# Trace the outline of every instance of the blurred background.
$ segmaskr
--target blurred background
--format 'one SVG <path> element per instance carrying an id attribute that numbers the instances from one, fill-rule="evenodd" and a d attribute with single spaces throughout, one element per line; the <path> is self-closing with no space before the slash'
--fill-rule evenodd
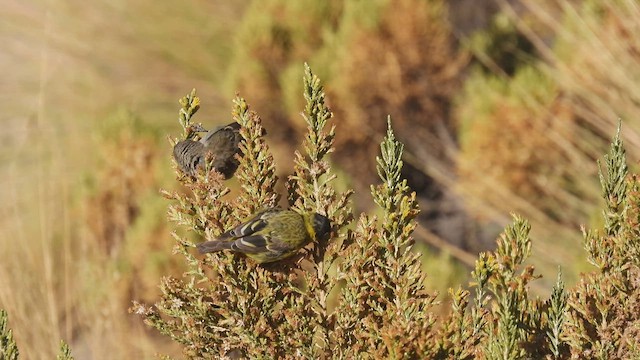
<path id="1" fill-rule="evenodd" d="M 357 189 L 354 205 L 358 212 L 372 208 L 368 185 L 376 182 L 375 159 L 390 114 L 399 139 L 406 144 L 404 175 L 417 193 L 421 208 L 416 250 L 423 253 L 430 288 L 446 295 L 446 288 L 465 282 L 477 252 L 491 249 L 495 239 L 510 219 L 510 211 L 520 213 L 532 222 L 533 254 L 530 261 L 544 277 L 536 282 L 534 293 L 548 295 L 559 265 L 570 285 L 581 271 L 588 271 L 579 226 L 595 227 L 600 224 L 600 194 L 596 160 L 604 155 L 620 118 L 631 170 L 636 170 L 640 153 L 640 10 L 638 1 L 522 0 L 369 0 L 155 1 L 1 0 L 0 106 L 0 308 L 6 309 L 22 355 L 27 359 L 54 358 L 61 338 L 68 342 L 76 359 L 153 358 L 156 353 L 180 354 L 179 348 L 126 312 L 134 298 L 151 304 L 158 295 L 159 278 L 183 273 L 181 258 L 172 255 L 174 225 L 166 222 L 167 203 L 157 190 L 177 188 L 167 137 L 180 135 L 177 100 L 195 87 L 203 104 L 195 120 L 210 128 L 231 121 L 231 100 L 238 91 L 262 117 L 282 180 L 291 171 L 291 158 L 304 133 L 302 85 L 303 63 L 307 61 L 324 82 L 338 134 L 333 162 L 341 186 Z"/>

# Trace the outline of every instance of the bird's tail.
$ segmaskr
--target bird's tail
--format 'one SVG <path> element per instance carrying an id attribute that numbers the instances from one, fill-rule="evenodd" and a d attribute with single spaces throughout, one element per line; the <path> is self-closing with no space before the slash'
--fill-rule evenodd
<path id="1" fill-rule="evenodd" d="M 198 244 L 196 246 L 198 250 L 201 254 L 214 252 L 221 251 L 227 249 L 231 249 L 232 242 L 228 241 L 223 241 L 215 240 L 213 241 L 209 241 Z"/>

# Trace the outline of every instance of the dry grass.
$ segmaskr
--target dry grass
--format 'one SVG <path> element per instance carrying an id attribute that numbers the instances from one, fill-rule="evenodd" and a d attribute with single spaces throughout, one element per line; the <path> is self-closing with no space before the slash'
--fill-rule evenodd
<path id="1" fill-rule="evenodd" d="M 602 3 L 591 1 L 581 6 L 567 0 L 555 0 L 555 5 L 563 10 L 565 17 L 561 22 L 546 8 L 533 1 L 525 2 L 531 13 L 557 36 L 556 45 L 552 48 L 543 42 L 543 38 L 533 28 L 522 28 L 523 32 L 533 39 L 547 62 L 544 68 L 555 80 L 563 90 L 572 95 L 572 110 L 582 118 L 596 136 L 610 133 L 618 118 L 622 118 L 629 131 L 624 135 L 630 145 L 630 152 L 635 159 L 639 156 L 640 134 L 640 82 L 640 39 L 637 35 L 640 29 L 637 19 L 640 14 L 640 7 L 636 1 L 628 0 Z"/>
<path id="2" fill-rule="evenodd" d="M 518 31 L 535 46 L 535 51 L 519 58 L 520 68 L 512 77 L 504 71 L 495 71 L 490 75 L 473 74 L 467 84 L 466 96 L 461 97 L 456 109 L 462 124 L 461 190 L 469 206 L 479 216 L 500 221 L 509 211 L 517 211 L 531 220 L 535 242 L 532 260 L 550 282 L 555 264 L 574 264 L 573 268 L 566 271 L 570 283 L 584 267 L 583 262 L 574 263 L 580 256 L 580 239 L 576 231 L 581 224 L 597 224 L 599 213 L 598 187 L 595 162 L 606 149 L 619 117 L 623 122 L 623 132 L 629 148 L 629 159 L 638 159 L 640 155 L 637 144 L 640 125 L 638 70 L 640 63 L 639 44 L 637 19 L 640 9 L 635 1 L 623 1 L 606 3 L 555 0 L 551 1 L 524 1 L 524 6 L 517 9 L 501 0 L 502 9 Z M 486 53 L 475 54 L 490 68 L 495 69 L 498 63 Z"/>
<path id="3" fill-rule="evenodd" d="M 229 36 L 245 2 L 234 3 L 193 1 L 179 5 L 142 0 L 131 2 L 68 2 L 54 0 L 25 3 L 4 0 L 0 33 L 3 49 L 0 59 L 2 79 L 0 151 L 0 304 L 8 311 L 21 354 L 28 359 L 54 358 L 61 338 L 69 342 L 77 359 L 150 358 L 158 352 L 171 353 L 174 347 L 155 340 L 153 335 L 127 313 L 131 298 L 152 298 L 158 291 L 154 284 L 158 277 L 178 269 L 171 261 L 169 234 L 156 226 L 164 221 L 164 206 L 158 207 L 157 192 L 160 183 L 170 181 L 167 146 L 158 147 L 159 131 L 149 134 L 149 129 L 175 128 L 175 97 L 195 85 L 209 94 L 206 117 L 228 117 L 228 106 L 220 108 L 215 86 L 228 62 Z M 146 115 L 128 139 L 117 139 L 119 132 L 104 137 L 111 116 L 121 106 Z M 137 140 L 141 130 L 147 133 L 141 141 Z"/>

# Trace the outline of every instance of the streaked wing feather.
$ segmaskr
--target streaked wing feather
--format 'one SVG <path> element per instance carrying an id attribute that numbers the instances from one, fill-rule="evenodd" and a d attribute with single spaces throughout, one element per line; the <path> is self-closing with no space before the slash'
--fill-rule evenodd
<path id="1" fill-rule="evenodd" d="M 271 242 L 270 240 L 266 245 L 266 247 L 269 251 L 277 253 L 282 253 L 291 250 L 291 246 L 287 244 L 281 242 L 274 238 L 270 238 Z"/>
<path id="2" fill-rule="evenodd" d="M 248 220 L 225 232 L 218 237 L 218 240 L 223 240 L 236 239 L 252 235 L 257 232 L 263 229 L 268 223 L 268 219 L 275 213 L 282 211 L 277 208 L 269 208 L 256 213 L 253 217 Z"/>
<path id="3" fill-rule="evenodd" d="M 243 237 L 235 241 L 231 246 L 232 250 L 250 254 L 263 253 L 268 247 L 269 240 L 266 236 L 260 235 L 253 235 L 249 236 Z"/>

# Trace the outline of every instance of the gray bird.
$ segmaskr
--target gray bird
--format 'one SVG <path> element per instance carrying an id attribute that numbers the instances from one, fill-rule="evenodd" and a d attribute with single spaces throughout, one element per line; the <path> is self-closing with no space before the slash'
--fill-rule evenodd
<path id="1" fill-rule="evenodd" d="M 220 126 L 210 131 L 199 141 L 188 139 L 180 141 L 174 146 L 173 153 L 175 159 L 180 169 L 185 173 L 191 176 L 195 176 L 197 169 L 205 165 L 205 159 L 207 152 L 211 152 L 214 156 L 213 167 L 224 176 L 225 180 L 231 178 L 239 165 L 239 161 L 235 158 L 235 154 L 239 154 L 239 143 L 241 139 L 239 132 L 240 126 L 236 121 L 225 126 Z"/>

